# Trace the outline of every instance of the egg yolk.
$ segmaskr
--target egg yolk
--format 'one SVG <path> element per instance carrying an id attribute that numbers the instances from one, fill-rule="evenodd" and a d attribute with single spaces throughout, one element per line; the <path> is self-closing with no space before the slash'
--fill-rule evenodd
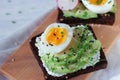
<path id="1" fill-rule="evenodd" d="M 106 0 L 89 0 L 90 3 L 94 5 L 103 5 L 108 1 Z"/>
<path id="2" fill-rule="evenodd" d="M 67 32 L 66 28 L 63 28 L 58 27 L 50 29 L 46 36 L 46 39 L 48 43 L 54 46 L 60 45 L 61 44 L 66 41 L 67 37 Z"/>

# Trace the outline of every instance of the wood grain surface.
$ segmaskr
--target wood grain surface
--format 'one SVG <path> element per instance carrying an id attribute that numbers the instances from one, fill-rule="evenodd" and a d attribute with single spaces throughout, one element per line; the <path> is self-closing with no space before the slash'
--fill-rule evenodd
<path id="1" fill-rule="evenodd" d="M 11 55 L 10 56 L 2 66 L 0 70 L 1 72 L 11 80 L 44 80 L 43 73 L 37 62 L 36 58 L 34 56 L 30 47 L 29 43 L 32 37 L 40 33 L 45 30 L 46 27 L 50 24 L 54 22 L 56 22 L 57 17 L 58 13 L 58 10 L 56 9 L 52 11 L 51 12 L 45 19 L 37 28 L 27 40 L 22 44 L 20 48 L 19 48 Z M 120 1 L 118 0 L 117 1 L 118 5 L 117 8 L 118 6 L 118 11 L 117 11 L 115 24 L 113 26 L 105 25 L 97 25 L 89 24 L 92 26 L 95 33 L 98 39 L 102 42 L 102 46 L 104 50 L 105 53 L 107 54 L 119 36 L 120 34 L 120 25 L 119 23 L 120 19 L 119 15 L 120 7 Z M 87 73 L 89 74 L 85 74 L 69 79 L 72 80 L 89 80 L 89 79 L 92 74 L 93 73 Z"/>

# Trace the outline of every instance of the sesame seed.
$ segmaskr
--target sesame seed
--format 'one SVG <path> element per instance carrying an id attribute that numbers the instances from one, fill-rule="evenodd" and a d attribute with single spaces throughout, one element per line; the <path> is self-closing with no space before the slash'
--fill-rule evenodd
<path id="1" fill-rule="evenodd" d="M 44 42 L 41 43 L 44 44 Z"/>
<path id="2" fill-rule="evenodd" d="M 75 37 L 75 35 L 72 36 Z"/>
<path id="3" fill-rule="evenodd" d="M 68 76 L 64 77 L 67 79 L 68 79 Z"/>
<path id="4" fill-rule="evenodd" d="M 45 77 L 46 80 L 47 78 L 47 76 L 43 76 Z"/>
<path id="5" fill-rule="evenodd" d="M 60 21 L 63 21 L 65 19 L 61 18 L 60 17 Z"/>
<path id="6" fill-rule="evenodd" d="M 50 43 L 49 45 L 52 46 L 54 45 Z"/>
<path id="7" fill-rule="evenodd" d="M 64 69 L 62 66 L 61 69 Z"/>
<path id="8" fill-rule="evenodd" d="M 12 62 L 16 61 L 15 60 L 15 58 L 12 58 Z"/>
<path id="9" fill-rule="evenodd" d="M 41 38 L 38 39 L 41 41 Z"/>
<path id="10" fill-rule="evenodd" d="M 53 33 L 54 36 L 57 36 L 55 35 L 57 34 Z"/>
<path id="11" fill-rule="evenodd" d="M 77 53 L 73 53 L 74 57 L 76 54 Z"/>

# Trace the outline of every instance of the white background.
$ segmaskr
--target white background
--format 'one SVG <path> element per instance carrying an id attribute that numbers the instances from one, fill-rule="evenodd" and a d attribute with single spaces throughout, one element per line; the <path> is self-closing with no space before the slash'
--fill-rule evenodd
<path id="1" fill-rule="evenodd" d="M 44 17 L 48 15 L 50 11 L 56 7 L 56 0 L 0 0 L 0 67 L 3 64 L 7 57 L 22 44 L 33 31 L 36 27 L 36 25 L 44 19 Z M 108 63 L 108 67 L 106 69 L 95 72 L 93 76 L 92 76 L 90 80 L 120 80 L 120 45 L 120 37 L 110 51 L 107 57 Z M 0 80 L 8 80 L 8 79 L 1 75 L 0 76 Z"/>

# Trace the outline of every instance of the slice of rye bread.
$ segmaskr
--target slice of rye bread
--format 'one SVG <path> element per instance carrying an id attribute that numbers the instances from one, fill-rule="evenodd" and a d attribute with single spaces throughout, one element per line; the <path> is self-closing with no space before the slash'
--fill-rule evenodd
<path id="1" fill-rule="evenodd" d="M 36 39 L 36 37 L 40 36 L 42 33 L 32 38 L 30 42 L 30 45 L 34 55 L 38 62 L 38 63 L 40 66 L 44 74 L 45 80 L 68 80 L 70 78 L 83 74 L 92 72 L 97 70 L 106 68 L 107 66 L 107 61 L 103 51 L 101 47 L 100 54 L 100 61 L 93 66 L 90 66 L 85 69 L 82 69 L 76 72 L 71 73 L 58 77 L 49 75 L 43 65 L 42 60 L 41 62 L 41 58 L 38 54 L 40 53 L 38 53 L 38 49 L 35 45 Z M 89 30 L 91 30 L 93 34 L 93 35 L 95 38 L 96 40 L 96 37 L 91 27 L 89 27 Z"/>
<path id="2" fill-rule="evenodd" d="M 59 8 L 58 11 L 58 20 L 57 18 L 58 22 L 70 24 L 80 23 L 85 24 L 102 24 L 109 25 L 113 25 L 115 21 L 115 14 L 110 12 L 103 14 L 98 14 L 98 18 L 84 19 L 77 18 L 71 17 L 65 17 L 64 18 L 63 13 Z"/>

